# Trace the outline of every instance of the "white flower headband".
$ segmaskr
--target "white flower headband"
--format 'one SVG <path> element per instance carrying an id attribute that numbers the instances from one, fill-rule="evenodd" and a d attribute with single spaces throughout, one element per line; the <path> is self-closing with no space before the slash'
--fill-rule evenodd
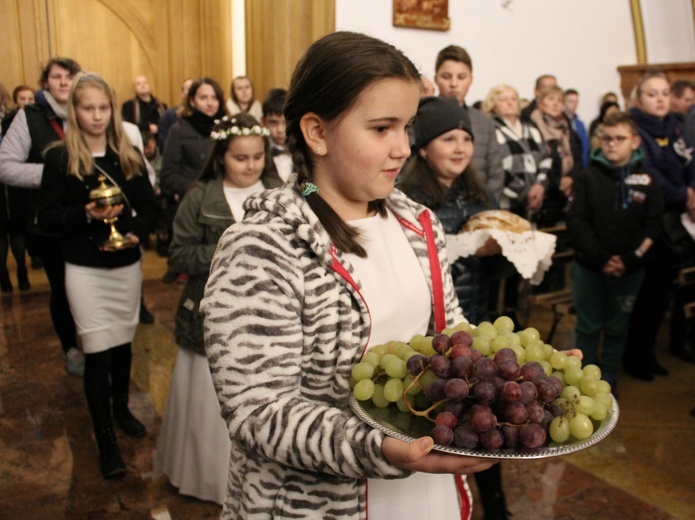
<path id="1" fill-rule="evenodd" d="M 214 121 L 215 125 L 219 125 L 220 123 L 227 122 L 232 123 L 231 127 L 215 130 L 212 131 L 210 135 L 211 139 L 221 141 L 225 140 L 230 136 L 255 136 L 268 137 L 270 134 L 268 129 L 259 125 L 255 125 L 251 127 L 240 127 L 236 125 L 237 120 L 234 118 L 230 119 L 227 115 L 222 118 Z"/>

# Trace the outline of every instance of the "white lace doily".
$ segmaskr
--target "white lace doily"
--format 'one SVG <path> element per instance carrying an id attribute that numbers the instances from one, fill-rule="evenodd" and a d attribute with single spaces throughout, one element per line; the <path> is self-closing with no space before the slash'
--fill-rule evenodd
<path id="1" fill-rule="evenodd" d="M 449 263 L 453 263 L 457 258 L 470 256 L 491 237 L 501 246 L 502 254 L 512 263 L 523 278 L 529 280 L 532 285 L 538 285 L 543 279 L 545 273 L 552 263 L 552 258 L 556 245 L 556 236 L 548 233 L 537 231 L 528 231 L 521 233 L 515 233 L 493 229 L 482 229 L 455 235 L 447 235 L 447 246 Z"/>

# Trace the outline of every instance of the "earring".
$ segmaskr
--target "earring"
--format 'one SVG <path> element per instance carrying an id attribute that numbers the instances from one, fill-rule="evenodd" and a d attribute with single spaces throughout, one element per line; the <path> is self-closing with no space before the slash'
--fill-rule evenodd
<path id="1" fill-rule="evenodd" d="M 322 147 L 320 146 L 316 148 L 316 154 L 320 156 L 322 156 L 324 153 L 324 151 Z"/>

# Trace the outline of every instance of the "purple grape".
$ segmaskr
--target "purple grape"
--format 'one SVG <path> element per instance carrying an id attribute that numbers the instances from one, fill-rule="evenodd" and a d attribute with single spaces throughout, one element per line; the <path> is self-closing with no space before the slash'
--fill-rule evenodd
<path id="1" fill-rule="evenodd" d="M 448 401 L 444 404 L 443 411 L 450 412 L 454 414 L 458 419 L 462 418 L 467 409 L 467 403 L 464 399 L 464 401 Z"/>
<path id="2" fill-rule="evenodd" d="M 555 387 L 553 383 L 548 380 L 550 378 L 545 378 L 536 382 L 536 388 L 538 392 L 538 400 L 539 400 L 545 403 L 549 403 L 553 401 L 558 395 Z"/>
<path id="3" fill-rule="evenodd" d="M 431 431 L 430 435 L 433 439 L 435 444 L 446 446 L 450 445 L 454 439 L 454 434 L 452 430 L 448 427 L 443 425 L 437 425 Z"/>
<path id="4" fill-rule="evenodd" d="M 478 445 L 479 439 L 479 435 L 468 425 L 459 425 L 454 431 L 454 439 L 453 444 L 457 447 L 463 449 L 474 449 Z"/>
<path id="5" fill-rule="evenodd" d="M 538 397 L 538 392 L 535 384 L 529 381 L 524 381 L 519 384 L 521 392 L 520 400 L 523 404 L 527 405 L 532 403 L 536 401 Z"/>
<path id="6" fill-rule="evenodd" d="M 451 363 L 451 368 L 450 375 L 454 377 L 461 378 L 465 378 L 471 376 L 473 373 L 473 361 L 468 357 L 462 356 L 454 359 Z"/>
<path id="7" fill-rule="evenodd" d="M 554 404 L 549 404 L 546 406 L 546 410 L 551 413 L 552 417 L 556 417 L 560 416 L 564 414 L 564 410 L 561 406 Z"/>
<path id="8" fill-rule="evenodd" d="M 517 362 L 517 356 L 515 351 L 510 348 L 501 348 L 494 356 L 494 361 L 499 364 L 500 362 L 505 361 L 511 360 L 512 361 Z"/>
<path id="9" fill-rule="evenodd" d="M 499 376 L 506 380 L 515 381 L 519 378 L 521 371 L 519 364 L 514 360 L 509 359 L 505 359 L 497 363 L 498 367 L 498 372 Z"/>
<path id="10" fill-rule="evenodd" d="M 493 429 L 480 433 L 479 440 L 481 446 L 487 449 L 492 450 L 498 450 L 503 446 L 504 442 L 504 438 L 502 433 L 497 429 Z"/>
<path id="11" fill-rule="evenodd" d="M 513 424 L 517 424 L 517 425 L 525 423 L 528 419 L 528 413 L 525 405 L 524 405 L 518 401 L 515 402 L 507 403 L 504 409 L 504 416 L 507 421 Z"/>
<path id="12" fill-rule="evenodd" d="M 437 353 L 442 354 L 446 353 L 449 349 L 451 345 L 451 341 L 450 337 L 445 334 L 438 334 L 433 337 L 432 342 L 432 347 Z"/>
<path id="13" fill-rule="evenodd" d="M 406 366 L 408 373 L 412 376 L 417 376 L 424 370 L 428 367 L 428 362 L 427 358 L 423 355 L 419 354 L 415 354 L 409 358 L 406 362 Z"/>
<path id="14" fill-rule="evenodd" d="M 463 356 L 464 357 L 470 358 L 472 354 L 472 348 L 469 346 L 461 344 L 456 344 L 452 346 L 452 347 L 449 353 L 450 358 L 453 360 Z"/>
<path id="15" fill-rule="evenodd" d="M 558 394 L 559 396 L 564 388 L 564 384 L 563 382 L 560 378 L 552 376 L 548 377 L 548 381 L 554 386 L 557 396 Z"/>
<path id="16" fill-rule="evenodd" d="M 480 408 L 471 413 L 471 426 L 473 430 L 479 433 L 495 428 L 497 425 L 497 420 L 489 407 L 484 407 L 487 409 Z"/>
<path id="17" fill-rule="evenodd" d="M 510 426 L 505 425 L 501 427 L 504 438 L 506 448 L 516 449 L 519 445 L 518 427 L 514 426 Z"/>
<path id="18" fill-rule="evenodd" d="M 474 375 L 481 380 L 491 380 L 497 373 L 497 366 L 493 360 L 486 357 L 481 357 L 474 365 Z"/>
<path id="19" fill-rule="evenodd" d="M 489 381 L 481 381 L 473 387 L 474 395 L 477 401 L 482 404 L 489 404 L 494 402 L 497 393 L 495 387 L 493 383 Z"/>
<path id="20" fill-rule="evenodd" d="M 499 392 L 500 398 L 506 402 L 510 402 L 519 401 L 521 397 L 521 387 L 517 382 L 513 381 L 506 381 L 502 386 Z"/>
<path id="21" fill-rule="evenodd" d="M 462 379 L 458 378 L 453 378 L 446 381 L 444 388 L 444 393 L 447 399 L 458 401 L 464 400 L 469 394 L 469 387 L 466 381 Z"/>
<path id="22" fill-rule="evenodd" d="M 544 430 L 548 431 L 549 428 L 552 421 L 554 417 L 550 411 L 546 410 L 544 410 L 544 416 L 540 424 L 544 429 Z"/>
<path id="23" fill-rule="evenodd" d="M 528 420 L 532 423 L 540 424 L 543 420 L 545 415 L 545 410 L 538 402 L 534 402 L 525 406 L 528 413 Z"/>
<path id="24" fill-rule="evenodd" d="M 499 376 L 495 376 L 491 381 L 494 385 L 498 393 L 501 389 L 506 380 Z"/>
<path id="25" fill-rule="evenodd" d="M 434 374 L 440 377 L 444 378 L 448 378 L 450 374 L 450 370 L 451 364 L 450 359 L 446 356 L 439 354 L 434 354 L 430 360 L 430 368 Z"/>
<path id="26" fill-rule="evenodd" d="M 443 400 L 445 397 L 444 390 L 445 380 L 441 379 L 435 379 L 424 389 L 424 393 L 429 400 L 433 403 Z"/>
<path id="27" fill-rule="evenodd" d="M 452 430 L 458 425 L 458 418 L 451 412 L 444 411 L 439 413 L 436 417 L 435 422 L 436 425 L 441 425 L 446 426 Z"/>
<path id="28" fill-rule="evenodd" d="M 532 449 L 540 447 L 544 445 L 546 440 L 546 431 L 538 424 L 524 424 L 519 429 L 519 442 L 522 447 Z"/>
<path id="29" fill-rule="evenodd" d="M 473 362 L 474 363 L 475 363 L 480 359 L 483 357 L 482 353 L 476 349 L 472 348 L 474 349 L 471 349 L 471 353 L 470 357 Z"/>
<path id="30" fill-rule="evenodd" d="M 465 331 L 458 331 L 451 335 L 451 346 L 460 345 L 464 345 L 470 347 L 473 342 L 473 337 L 469 332 Z"/>
<path id="31" fill-rule="evenodd" d="M 520 378 L 525 381 L 530 381 L 535 383 L 536 381 L 545 376 L 542 365 L 538 362 L 532 361 L 524 364 L 521 368 L 520 374 Z"/>

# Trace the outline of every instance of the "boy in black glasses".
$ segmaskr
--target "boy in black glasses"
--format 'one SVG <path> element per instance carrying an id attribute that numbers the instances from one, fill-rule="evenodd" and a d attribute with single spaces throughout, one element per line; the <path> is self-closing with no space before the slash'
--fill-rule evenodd
<path id="1" fill-rule="evenodd" d="M 567 222 L 576 253 L 572 269 L 572 289 L 576 311 L 576 346 L 583 351 L 585 364 L 596 364 L 601 366 L 603 377 L 615 389 L 617 372 L 620 368 L 631 311 L 644 275 L 642 268 L 644 257 L 661 231 L 662 197 L 657 185 L 650 175 L 641 171 L 643 155 L 640 149 L 640 138 L 635 122 L 628 113 L 618 112 L 607 117 L 603 124 L 600 139 L 600 148 L 593 151 L 589 167 L 578 175 L 575 181 L 575 197 Z"/>

